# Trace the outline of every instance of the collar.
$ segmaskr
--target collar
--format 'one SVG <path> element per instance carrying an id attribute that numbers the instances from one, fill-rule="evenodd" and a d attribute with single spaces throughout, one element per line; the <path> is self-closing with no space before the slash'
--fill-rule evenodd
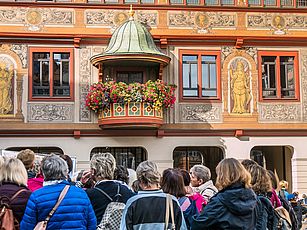
<path id="1" fill-rule="evenodd" d="M 155 190 L 142 190 L 137 193 L 139 194 L 154 194 L 163 193 L 162 189 L 157 189 Z"/>
<path id="2" fill-rule="evenodd" d="M 62 180 L 52 180 L 50 181 L 45 181 L 43 182 L 43 186 L 54 185 L 58 184 L 64 181 Z"/>

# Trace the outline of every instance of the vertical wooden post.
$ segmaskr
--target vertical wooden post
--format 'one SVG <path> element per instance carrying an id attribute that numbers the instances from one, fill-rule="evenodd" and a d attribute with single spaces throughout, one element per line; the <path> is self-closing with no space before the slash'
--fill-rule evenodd
<path id="1" fill-rule="evenodd" d="M 99 82 L 103 82 L 104 81 L 103 76 L 103 64 L 100 63 L 98 66 L 98 76 Z"/>

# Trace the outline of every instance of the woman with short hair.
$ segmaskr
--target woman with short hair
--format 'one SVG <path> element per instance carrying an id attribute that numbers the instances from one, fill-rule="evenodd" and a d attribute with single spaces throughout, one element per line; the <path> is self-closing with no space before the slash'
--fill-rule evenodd
<path id="1" fill-rule="evenodd" d="M 15 218 L 20 222 L 24 214 L 28 200 L 32 192 L 27 188 L 27 178 L 28 180 L 27 172 L 23 164 L 19 159 L 13 158 L 7 159 L 5 160 L 1 157 L 3 160 L 2 166 L 0 168 L 0 195 L 3 202 L 7 202 L 10 198 L 10 206 L 13 212 Z M 12 199 L 13 195 L 17 198 Z"/>
<path id="2" fill-rule="evenodd" d="M 68 167 L 65 161 L 57 155 L 49 155 L 42 160 L 41 169 L 44 176 L 44 182 L 43 187 L 33 192 L 28 202 L 24 217 L 21 223 L 21 229 L 34 229 L 37 223 L 45 220 L 48 215 L 55 205 L 58 199 L 60 194 L 66 185 L 70 183 L 67 181 Z M 96 229 L 96 220 L 94 212 L 89 199 L 83 190 L 74 186 L 69 186 L 68 192 L 50 219 L 47 225 L 47 229 Z"/>
<path id="3" fill-rule="evenodd" d="M 252 190 L 250 185 L 251 179 L 250 175 L 239 161 L 233 158 L 229 158 L 221 161 L 216 168 L 217 179 L 216 180 L 216 187 L 220 190 L 217 194 L 211 198 L 210 202 L 205 207 L 201 214 L 192 222 L 192 230 L 209 229 L 254 229 L 256 225 L 258 206 L 257 208 L 258 203 L 256 194 Z"/>
<path id="4" fill-rule="evenodd" d="M 137 177 L 141 189 L 136 196 L 129 199 L 126 205 L 123 215 L 120 230 L 133 230 L 148 229 L 163 230 L 165 229 L 166 205 L 166 194 L 160 188 L 160 174 L 157 166 L 154 162 L 148 161 L 144 161 L 136 168 Z M 176 197 L 172 196 L 172 203 L 174 210 L 174 220 L 176 228 L 182 230 L 187 229 L 183 215 Z M 182 188 L 178 191 L 163 182 L 162 183 L 166 190 L 179 196 L 183 195 L 185 194 L 182 176 L 181 181 Z M 172 222 L 170 217 L 169 223 Z"/>
<path id="5" fill-rule="evenodd" d="M 114 179 L 114 172 L 116 167 L 116 163 L 115 159 L 111 153 L 100 153 L 94 155 L 91 160 L 90 164 L 91 170 L 91 177 L 95 183 L 94 187 L 86 190 L 86 192 L 90 200 L 96 215 L 98 225 L 100 224 L 103 216 L 108 205 L 111 201 L 105 194 L 105 193 L 113 200 L 122 203 L 126 203 L 129 198 L 135 194 L 127 187 L 129 186 L 112 179 Z"/>

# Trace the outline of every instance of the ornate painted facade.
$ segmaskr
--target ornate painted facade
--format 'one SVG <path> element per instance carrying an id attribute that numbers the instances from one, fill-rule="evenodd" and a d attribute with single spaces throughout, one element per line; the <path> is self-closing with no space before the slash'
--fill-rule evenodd
<path id="1" fill-rule="evenodd" d="M 291 8 L 284 6 L 278 0 L 275 7 L 260 7 L 252 5 L 245 1 L 217 7 L 212 7 L 204 2 L 188 7 L 189 1 L 178 3 L 157 1 L 151 4 L 134 4 L 134 20 L 140 22 L 151 34 L 157 47 L 172 60 L 167 66 L 148 71 L 146 66 L 124 66 L 118 69 L 118 64 L 112 65 L 102 71 L 91 64 L 91 58 L 103 52 L 107 47 L 113 32 L 129 18 L 129 5 L 124 3 L 114 5 L 97 1 L 73 0 L 69 2 L 11 2 L 0 1 L 0 149 L 10 149 L 14 147 L 57 146 L 67 153 L 77 157 L 78 168 L 87 168 L 92 150 L 97 147 L 141 147 L 145 149 L 145 158 L 158 162 L 161 168 L 174 167 L 180 148 L 216 147 L 222 150 L 222 157 L 255 158 L 255 153 L 262 152 L 262 160 L 266 157 L 266 165 L 270 168 L 278 167 L 279 176 L 292 182 L 292 188 L 301 192 L 307 192 L 307 181 L 304 176 L 307 172 L 307 157 L 306 153 L 307 133 L 307 13 L 300 0 Z M 176 95 L 177 101 L 172 109 L 164 112 L 164 123 L 159 129 L 100 129 L 98 122 L 98 116 L 86 107 L 86 96 L 92 83 L 96 82 L 108 72 L 108 78 L 115 80 L 115 74 L 142 73 L 143 79 L 149 79 L 149 75 L 158 75 L 165 81 L 177 85 Z M 283 147 L 283 153 L 268 148 L 271 146 Z M 192 157 L 197 150 L 189 150 Z"/>

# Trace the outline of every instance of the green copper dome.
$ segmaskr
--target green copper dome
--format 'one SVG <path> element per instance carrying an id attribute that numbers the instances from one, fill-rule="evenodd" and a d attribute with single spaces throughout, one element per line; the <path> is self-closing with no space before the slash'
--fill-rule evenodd
<path id="1" fill-rule="evenodd" d="M 113 33 L 107 48 L 103 53 L 96 55 L 91 58 L 91 62 L 95 65 L 100 62 L 106 62 L 119 60 L 141 60 L 149 62 L 157 62 L 163 65 L 167 65 L 171 59 L 166 55 L 164 54 L 157 48 L 151 35 L 147 29 L 141 23 L 134 21 L 133 17 L 129 17 L 131 18 L 118 27 Z"/>

